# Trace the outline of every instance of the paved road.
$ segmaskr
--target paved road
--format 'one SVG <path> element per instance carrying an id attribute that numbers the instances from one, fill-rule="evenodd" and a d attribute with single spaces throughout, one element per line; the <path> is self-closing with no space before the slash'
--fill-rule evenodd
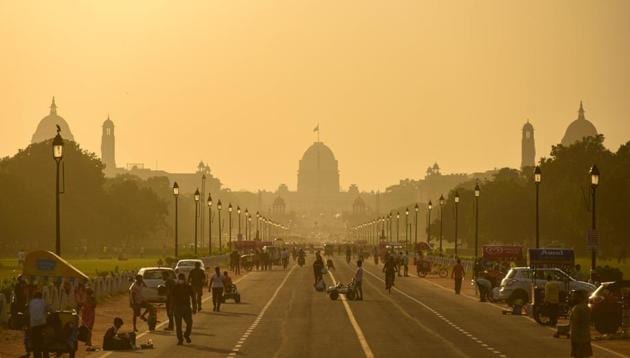
<path id="1" fill-rule="evenodd" d="M 523 317 L 503 316 L 497 306 L 479 303 L 469 297 L 459 296 L 426 280 L 414 277 L 396 279 L 396 288 L 389 295 L 384 289 L 383 275 L 376 266 L 367 262 L 364 287 L 365 301 L 331 301 L 325 294 L 314 291 L 312 266 L 293 266 L 286 271 L 277 268 L 273 271 L 248 273 L 237 282 L 243 298 L 241 304 L 227 303 L 220 314 L 206 310 L 194 315 L 193 344 L 176 346 L 176 339 L 172 333 L 160 331 L 139 336 L 139 343 L 152 339 L 156 349 L 129 353 L 101 354 L 97 357 L 286 357 L 549 357 L 569 357 L 569 344 L 567 340 L 553 338 L 550 331 Z M 337 269 L 325 278 L 330 283 L 336 281 L 348 282 L 353 275 L 354 267 L 336 259 Z M 595 348 L 595 357 L 617 357 L 621 356 Z"/>

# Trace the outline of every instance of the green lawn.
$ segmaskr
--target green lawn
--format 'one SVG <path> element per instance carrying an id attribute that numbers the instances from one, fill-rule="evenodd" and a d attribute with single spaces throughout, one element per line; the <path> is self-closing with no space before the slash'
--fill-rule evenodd
<path id="1" fill-rule="evenodd" d="M 108 259 L 99 259 L 95 258 L 91 259 L 68 259 L 69 262 L 87 275 L 93 277 L 97 275 L 97 271 L 102 272 L 114 271 L 117 267 L 119 271 L 132 270 L 137 270 L 138 268 L 150 266 L 156 266 L 159 257 L 149 257 L 147 258 L 134 258 L 126 260 Z M 22 271 L 17 266 L 17 262 L 15 258 L 9 259 L 0 259 L 0 280 L 16 277 Z"/>

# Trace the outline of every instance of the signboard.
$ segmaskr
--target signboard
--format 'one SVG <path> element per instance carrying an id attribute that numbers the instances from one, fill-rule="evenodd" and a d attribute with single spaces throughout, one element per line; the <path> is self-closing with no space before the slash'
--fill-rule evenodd
<path id="1" fill-rule="evenodd" d="M 573 266 L 575 261 L 575 255 L 573 249 L 551 248 L 542 248 L 538 249 L 532 248 L 529 250 L 529 254 L 530 266 L 538 266 L 542 265 L 547 266 L 554 266 L 569 265 Z"/>
<path id="2" fill-rule="evenodd" d="M 482 255 L 485 260 L 494 261 L 521 261 L 524 259 L 523 252 L 523 248 L 520 246 L 487 245 L 489 246 L 483 246 L 482 251 Z"/>
<path id="3" fill-rule="evenodd" d="M 588 246 L 592 248 L 597 248 L 599 245 L 599 234 L 597 230 L 593 229 L 594 230 L 589 230 L 587 234 Z"/>

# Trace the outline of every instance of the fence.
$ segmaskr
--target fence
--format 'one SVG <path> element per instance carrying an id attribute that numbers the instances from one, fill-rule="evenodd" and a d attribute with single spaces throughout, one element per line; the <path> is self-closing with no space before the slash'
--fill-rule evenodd
<path id="1" fill-rule="evenodd" d="M 440 256 L 427 256 L 422 259 L 438 265 L 451 267 L 455 265 L 457 261 L 454 257 Z M 465 259 L 461 259 L 461 263 L 463 266 L 466 272 L 472 272 L 474 265 L 473 260 Z"/>

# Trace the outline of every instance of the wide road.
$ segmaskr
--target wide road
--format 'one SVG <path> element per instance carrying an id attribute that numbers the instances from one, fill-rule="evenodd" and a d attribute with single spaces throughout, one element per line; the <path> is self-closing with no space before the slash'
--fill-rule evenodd
<path id="1" fill-rule="evenodd" d="M 139 335 L 138 344 L 152 338 L 156 349 L 131 352 L 99 353 L 97 357 L 338 357 L 570 357 L 569 340 L 553 338 L 550 330 L 540 326 L 525 317 L 503 316 L 498 306 L 476 302 L 472 297 L 458 296 L 428 280 L 412 277 L 396 279 L 396 288 L 389 294 L 384 290 L 383 273 L 369 261 L 365 266 L 364 301 L 330 300 L 326 294 L 313 290 L 312 255 L 302 268 L 292 264 L 287 271 L 277 267 L 272 271 L 250 273 L 238 279 L 237 283 L 242 296 L 241 304 L 226 303 L 219 314 L 212 312 L 210 300 L 206 302 L 204 310 L 195 315 L 192 342 L 179 347 L 173 333 L 160 330 Z M 335 259 L 336 270 L 325 277 L 329 284 L 335 281 L 349 282 L 356 266 L 347 264 L 345 260 Z M 595 357 L 623 357 L 623 355 L 594 347 Z"/>

